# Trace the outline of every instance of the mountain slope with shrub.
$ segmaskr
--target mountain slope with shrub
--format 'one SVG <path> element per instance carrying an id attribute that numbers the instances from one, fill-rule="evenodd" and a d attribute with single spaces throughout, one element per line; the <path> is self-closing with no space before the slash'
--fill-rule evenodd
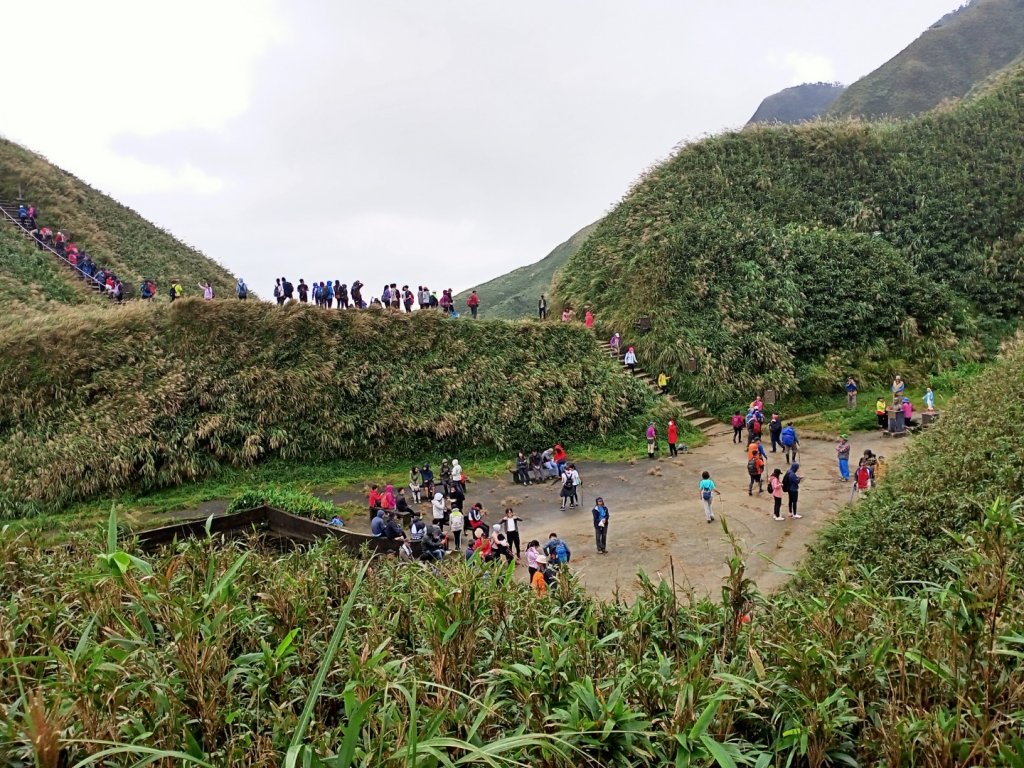
<path id="1" fill-rule="evenodd" d="M 307 462 L 344 458 L 405 458 L 426 444 L 434 451 L 482 446 L 512 451 L 561 439 L 569 444 L 620 430 L 654 403 L 653 396 L 595 347 L 591 333 L 561 324 L 476 323 L 451 320 L 437 313 L 327 312 L 303 304 L 281 308 L 261 302 L 205 302 L 192 298 L 167 305 L 132 305 L 115 313 L 102 310 L 66 310 L 27 320 L 6 319 L 0 348 L 0 514 L 16 515 L 129 489 L 142 490 L 177 485 L 213 475 L 225 466 L 246 466 L 270 457 Z"/>
<path id="2" fill-rule="evenodd" d="M 1024 454 L 998 420 L 1020 421 L 1024 356 L 1017 348 L 947 406 L 948 419 L 910 448 L 898 471 L 835 525 L 844 558 L 829 557 L 788 589 L 765 597 L 746 576 L 742 543 L 736 540 L 720 596 L 688 599 L 676 584 L 639 575 L 640 598 L 602 602 L 585 593 L 575 570 L 588 558 L 582 546 L 543 597 L 532 594 L 520 569 L 452 556 L 428 569 L 382 557 L 360 562 L 331 540 L 283 553 L 256 537 L 184 541 L 152 555 L 119 538 L 112 515 L 105 543 L 79 537 L 68 547 L 41 547 L 26 536 L 0 535 L 0 585 L 11 620 L 0 623 L 8 674 L 0 675 L 0 750 L 9 764 L 88 763 L 116 754 L 125 764 L 194 762 L 205 765 L 282 765 L 288 753 L 300 765 L 441 765 L 457 750 L 459 765 L 542 765 L 551 768 L 655 766 L 880 766 L 1021 765 L 1024 760 L 1024 505 L 1005 502 L 1023 490 Z M 723 510 L 723 536 L 737 523 Z M 957 511 L 941 526 L 950 501 Z"/>
<path id="3" fill-rule="evenodd" d="M 551 287 L 554 274 L 580 247 L 597 225 L 595 222 L 580 230 L 538 262 L 520 268 L 475 287 L 481 299 L 480 316 L 492 319 L 515 319 L 537 316 L 537 302 L 542 294 L 551 299 Z M 466 300 L 474 287 L 455 296 L 456 308 L 464 309 Z"/>
<path id="4" fill-rule="evenodd" d="M 40 250 L 13 227 L 0 220 L 0 302 L 7 312 L 41 310 L 46 308 L 53 302 L 70 304 L 89 303 L 98 303 L 98 298 L 82 285 L 76 285 L 70 270 L 59 262 L 52 254 Z"/>
<path id="5" fill-rule="evenodd" d="M 1024 0 L 975 0 L 945 16 L 895 57 L 848 87 L 827 113 L 832 117 L 905 117 L 929 110 L 947 100 L 962 98 L 978 83 L 1009 65 L 1024 52 Z"/>
<path id="6" fill-rule="evenodd" d="M 1024 155 L 1019 129 L 1024 119 L 1024 69 L 1015 69 L 969 102 L 901 124 L 818 124 L 751 128 L 688 145 L 641 180 L 561 270 L 555 292 L 561 302 L 602 301 L 604 330 L 629 331 L 641 314 L 653 317 L 652 331 L 634 338 L 641 366 L 674 372 L 673 386 L 689 401 L 712 405 L 740 400 L 768 386 L 786 392 L 813 381 L 836 387 L 850 371 L 876 383 L 896 372 L 946 366 L 981 354 L 1017 323 L 1024 304 L 1024 191 L 1018 179 Z M 689 358 L 697 360 L 697 373 L 687 373 Z"/>
<path id="7" fill-rule="evenodd" d="M 844 92 L 845 86 L 838 83 L 816 82 L 818 83 L 806 83 L 784 89 L 765 98 L 749 121 L 748 125 L 763 123 L 769 124 L 773 123 L 794 124 L 813 120 L 826 113 L 839 96 Z"/>
<path id="8" fill-rule="evenodd" d="M 21 194 L 25 202 L 40 208 L 39 223 L 55 230 L 61 229 L 89 252 L 98 265 L 114 269 L 133 297 L 142 278 L 150 278 L 156 280 L 159 299 L 163 300 L 172 279 L 180 279 L 187 294 L 197 294 L 199 281 L 210 280 L 219 296 L 233 296 L 235 279 L 227 269 L 143 218 L 139 214 L 50 163 L 45 158 L 7 140 L 0 139 L 0 199 L 15 200 Z M 0 263 L 0 274 L 7 268 Z"/>

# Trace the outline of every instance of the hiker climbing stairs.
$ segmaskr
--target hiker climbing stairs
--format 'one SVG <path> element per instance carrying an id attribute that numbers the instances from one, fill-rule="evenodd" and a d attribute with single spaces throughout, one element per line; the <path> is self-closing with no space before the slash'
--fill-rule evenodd
<path id="1" fill-rule="evenodd" d="M 664 394 L 654 378 L 640 367 L 636 365 L 633 377 L 646 385 L 657 396 L 665 399 L 681 412 L 681 417 L 702 432 L 709 436 L 723 430 L 723 423 L 716 418 L 685 402 L 678 400 L 669 394 Z M 605 342 L 595 339 L 595 344 L 599 349 L 619 363 L 624 372 L 628 374 L 628 370 L 624 361 L 624 354 L 621 350 L 617 353 Z"/>
<path id="2" fill-rule="evenodd" d="M 60 254 L 52 247 L 44 243 L 39 243 L 21 223 L 19 216 L 19 207 L 20 203 L 7 200 L 0 200 L 0 223 L 5 222 L 15 227 L 23 236 L 27 238 L 43 252 L 47 252 L 59 260 L 60 264 L 73 273 L 77 279 L 74 284 L 80 286 L 80 290 L 92 295 L 105 294 L 105 287 L 94 278 L 86 274 L 72 263 L 67 257 Z"/>

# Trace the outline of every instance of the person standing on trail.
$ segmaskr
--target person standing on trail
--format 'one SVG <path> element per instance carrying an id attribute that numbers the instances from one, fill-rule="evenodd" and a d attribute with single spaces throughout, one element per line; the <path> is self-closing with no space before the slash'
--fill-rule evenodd
<path id="1" fill-rule="evenodd" d="M 742 444 L 743 438 L 744 419 L 740 411 L 735 411 L 732 417 L 731 422 L 733 430 L 733 443 L 738 443 Z"/>
<path id="2" fill-rule="evenodd" d="M 299 284 L 297 288 L 299 294 L 299 298 L 300 302 L 304 303 L 308 303 L 309 287 L 304 281 L 304 279 L 300 279 Z"/>
<path id="3" fill-rule="evenodd" d="M 760 452 L 755 452 L 753 456 L 748 459 L 747 469 L 749 477 L 748 492 L 748 496 L 752 496 L 752 490 L 755 482 L 758 484 L 759 494 L 763 492 L 762 478 L 765 465 L 765 460 Z"/>
<path id="4" fill-rule="evenodd" d="M 796 460 L 799 449 L 799 440 L 795 429 L 792 422 L 789 422 L 785 428 L 781 432 L 781 442 L 785 451 L 785 458 L 788 463 Z"/>
<path id="5" fill-rule="evenodd" d="M 283 305 L 285 299 L 284 296 L 284 291 L 281 279 L 277 278 L 275 284 L 273 291 L 273 295 L 278 305 L 279 306 Z"/>
<path id="6" fill-rule="evenodd" d="M 855 409 L 857 402 L 858 386 L 854 378 L 851 375 L 847 380 L 845 388 L 847 395 L 847 405 L 848 409 Z"/>
<path id="7" fill-rule="evenodd" d="M 852 503 L 855 495 L 864 493 L 870 488 L 872 477 L 871 471 L 868 466 L 866 458 L 862 457 L 859 462 L 859 466 L 854 473 L 849 502 Z"/>
<path id="8" fill-rule="evenodd" d="M 534 557 L 535 566 L 532 570 L 531 579 L 531 587 L 537 597 L 541 598 L 546 597 L 548 581 L 550 580 L 549 573 L 547 566 L 548 562 L 548 557 L 542 554 L 539 554 Z"/>
<path id="9" fill-rule="evenodd" d="M 570 466 L 567 464 L 561 475 L 562 488 L 560 492 L 561 504 L 560 510 L 564 512 L 568 503 L 572 509 L 576 506 L 572 501 L 576 493 L 576 489 L 574 484 L 574 480 Z"/>
<path id="10" fill-rule="evenodd" d="M 616 357 L 620 354 L 621 345 L 621 341 L 620 334 L 617 332 L 612 335 L 609 341 L 609 345 L 610 349 Z"/>
<path id="11" fill-rule="evenodd" d="M 571 321 L 574 313 L 571 307 L 564 307 L 561 317 L 561 321 L 564 323 Z"/>
<path id="12" fill-rule="evenodd" d="M 593 330 L 594 318 L 593 312 L 589 309 L 587 309 L 585 315 L 585 327 L 589 330 Z"/>
<path id="13" fill-rule="evenodd" d="M 714 481 L 710 479 L 710 473 L 706 470 L 702 472 L 702 478 L 699 484 L 699 491 L 703 506 L 707 522 L 711 523 L 715 520 L 712 507 L 713 495 L 717 494 L 721 499 L 721 494 L 717 489 Z"/>
<path id="14" fill-rule="evenodd" d="M 520 535 L 519 524 L 523 519 L 515 515 L 513 509 L 510 507 L 505 509 L 505 516 L 501 522 L 510 552 L 514 546 L 516 560 L 520 559 L 521 555 L 520 546 Z"/>
<path id="15" fill-rule="evenodd" d="M 546 320 L 547 310 L 547 303 L 546 299 L 543 294 L 538 301 L 538 316 L 539 320 Z"/>
<path id="16" fill-rule="evenodd" d="M 797 510 L 799 491 L 799 485 L 803 478 L 797 474 L 800 464 L 794 462 L 783 477 L 782 484 L 782 488 L 788 495 L 788 509 L 790 519 L 799 519 L 802 517 Z"/>
<path id="17" fill-rule="evenodd" d="M 647 447 L 647 454 L 649 459 L 654 459 L 654 456 L 656 448 L 656 431 L 655 424 L 652 420 L 649 424 L 646 431 Z"/>
<path id="18" fill-rule="evenodd" d="M 878 423 L 878 427 L 882 429 L 887 429 L 887 410 L 886 405 L 882 397 L 879 397 L 876 402 L 875 411 Z"/>
<path id="19" fill-rule="evenodd" d="M 607 554 L 607 541 L 609 517 L 610 517 L 609 511 L 602 497 L 597 497 L 592 512 L 595 535 L 596 546 L 598 554 Z"/>
<path id="20" fill-rule="evenodd" d="M 771 440 L 771 452 L 777 452 L 777 447 L 781 442 L 781 438 L 782 424 L 778 414 L 773 414 L 769 426 L 769 432 Z"/>
<path id="21" fill-rule="evenodd" d="M 627 351 L 623 359 L 623 364 L 631 370 L 631 374 L 635 376 L 635 371 L 637 363 L 637 360 L 634 347 L 630 346 Z"/>
<path id="22" fill-rule="evenodd" d="M 473 290 L 468 298 L 466 303 L 470 310 L 472 319 L 476 319 L 478 314 L 479 298 L 476 290 Z"/>
<path id="23" fill-rule="evenodd" d="M 849 482 L 850 478 L 849 465 L 849 459 L 851 448 L 847 434 L 841 434 L 839 443 L 836 446 L 839 471 L 842 481 Z"/>
<path id="24" fill-rule="evenodd" d="M 678 440 L 678 428 L 673 419 L 668 422 L 667 432 L 668 448 L 669 446 L 670 457 L 674 457 L 678 456 L 677 444 Z"/>
<path id="25" fill-rule="evenodd" d="M 768 481 L 768 488 L 773 500 L 773 521 L 782 521 L 781 512 L 781 505 L 783 492 L 782 475 L 782 470 L 776 467 Z"/>
<path id="26" fill-rule="evenodd" d="M 203 297 L 205 301 L 210 301 L 214 299 L 214 290 L 209 280 L 199 284 L 199 285 L 203 290 Z"/>
<path id="27" fill-rule="evenodd" d="M 236 295 L 239 300 L 246 300 L 247 298 L 248 289 L 246 284 L 242 278 L 238 278 L 236 286 Z"/>
<path id="28" fill-rule="evenodd" d="M 754 409 L 747 415 L 746 422 L 748 433 L 747 440 L 748 444 L 760 439 L 762 431 L 763 416 L 759 409 Z"/>

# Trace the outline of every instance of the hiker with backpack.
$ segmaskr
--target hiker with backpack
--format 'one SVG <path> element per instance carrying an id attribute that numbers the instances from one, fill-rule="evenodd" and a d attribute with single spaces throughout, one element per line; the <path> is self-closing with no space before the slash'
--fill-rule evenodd
<path id="1" fill-rule="evenodd" d="M 549 533 L 549 539 L 544 548 L 544 553 L 548 558 L 549 564 L 556 568 L 566 565 L 571 560 L 571 552 L 566 542 L 559 538 L 556 532 Z"/>
<path id="2" fill-rule="evenodd" d="M 849 482 L 850 478 L 849 465 L 849 459 L 851 448 L 847 434 L 841 434 L 839 442 L 836 447 L 840 477 L 843 482 Z"/>
<path id="3" fill-rule="evenodd" d="M 236 295 L 239 300 L 247 300 L 248 289 L 245 282 L 242 278 L 238 278 L 236 286 Z"/>
<path id="4" fill-rule="evenodd" d="M 776 452 L 778 446 L 781 442 L 781 438 L 782 424 L 778 414 L 773 414 L 769 424 L 769 431 L 771 442 L 771 452 Z"/>
<path id="5" fill-rule="evenodd" d="M 733 430 L 733 443 L 742 443 L 744 423 L 745 420 L 740 411 L 735 411 L 731 419 L 731 423 Z"/>
<path id="6" fill-rule="evenodd" d="M 781 507 L 783 491 L 782 470 L 776 467 L 768 481 L 768 489 L 773 501 L 773 509 L 772 513 L 774 521 L 781 521 Z"/>
<path id="7" fill-rule="evenodd" d="M 573 509 L 576 505 L 573 500 L 576 494 L 576 490 L 570 465 L 567 464 L 561 475 L 562 486 L 560 491 L 561 505 L 560 510 L 565 511 L 567 504 Z"/>
<path id="8" fill-rule="evenodd" d="M 863 494 L 868 491 L 871 486 L 872 478 L 872 472 L 868 465 L 866 458 L 862 457 L 859 462 L 859 466 L 854 473 L 849 502 L 852 503 L 855 495 Z"/>
<path id="9" fill-rule="evenodd" d="M 473 290 L 468 298 L 466 303 L 470 310 L 472 319 L 477 319 L 479 304 L 479 298 L 476 290 Z"/>
<path id="10" fill-rule="evenodd" d="M 755 481 L 758 485 L 760 495 L 763 491 L 762 476 L 764 471 L 765 461 L 764 457 L 758 452 L 748 460 L 747 469 L 749 477 L 748 492 L 748 496 L 752 496 L 752 491 Z"/>
<path id="11" fill-rule="evenodd" d="M 707 522 L 711 523 L 715 520 L 712 507 L 713 495 L 717 495 L 721 498 L 720 492 L 718 491 L 714 482 L 710 477 L 710 473 L 706 470 L 702 472 L 702 478 L 699 484 L 699 491 L 703 506 Z"/>
<path id="12" fill-rule="evenodd" d="M 748 433 L 747 438 L 748 445 L 756 439 L 760 439 L 762 430 L 763 416 L 758 409 L 752 409 L 748 414 L 745 421 Z"/>
<path id="13" fill-rule="evenodd" d="M 785 461 L 792 462 L 796 460 L 799 449 L 799 440 L 793 422 L 789 422 L 785 428 L 781 431 L 780 437 L 785 453 Z"/>
<path id="14" fill-rule="evenodd" d="M 799 485 L 803 478 L 797 474 L 800 464 L 794 462 L 783 477 L 782 484 L 782 489 L 788 496 L 788 509 L 790 519 L 799 519 L 802 517 L 797 510 L 799 491 Z"/>
<path id="15" fill-rule="evenodd" d="M 655 424 L 652 420 L 649 424 L 646 431 L 647 447 L 647 454 L 649 459 L 654 459 L 657 445 Z"/>

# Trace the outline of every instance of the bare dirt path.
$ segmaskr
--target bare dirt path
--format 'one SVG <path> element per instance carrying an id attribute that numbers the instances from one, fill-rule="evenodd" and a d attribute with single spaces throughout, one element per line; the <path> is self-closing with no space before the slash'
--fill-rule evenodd
<path id="1" fill-rule="evenodd" d="M 747 495 L 746 446 L 735 445 L 730 434 L 713 437 L 708 445 L 675 458 L 640 459 L 631 464 L 613 465 L 579 462 L 582 480 L 581 507 L 561 512 L 557 485 L 518 486 L 505 479 L 471 482 L 467 489 L 467 505 L 480 500 L 488 511 L 488 522 L 499 520 L 505 507 L 510 505 L 522 519 L 523 543 L 535 538 L 543 543 L 551 532 L 557 532 L 572 548 L 572 565 L 591 592 L 603 598 L 634 596 L 637 592 L 636 571 L 643 570 L 654 579 L 669 578 L 670 556 L 674 561 L 677 586 L 692 588 L 697 595 L 717 594 L 727 573 L 726 560 L 732 552 L 721 525 L 706 524 L 697 487 L 702 470 L 708 470 L 724 497 L 714 499 L 716 517 L 724 519 L 746 553 L 747 574 L 764 592 L 778 588 L 804 555 L 807 543 L 849 498 L 850 484 L 840 483 L 833 442 L 804 439 L 800 458 L 802 482 L 800 497 L 801 520 L 772 521 L 769 493 Z M 860 456 L 867 447 L 893 461 L 905 441 L 886 439 L 876 432 L 851 434 L 852 457 Z M 611 514 L 607 555 L 596 554 L 591 511 L 596 496 L 603 496 Z M 769 448 L 765 479 L 775 467 L 787 469 L 782 453 L 772 454 Z M 336 501 L 350 501 L 359 497 L 351 492 L 331 496 Z M 364 518 L 353 521 L 358 530 L 368 526 Z M 520 565 L 525 577 L 525 557 Z"/>

